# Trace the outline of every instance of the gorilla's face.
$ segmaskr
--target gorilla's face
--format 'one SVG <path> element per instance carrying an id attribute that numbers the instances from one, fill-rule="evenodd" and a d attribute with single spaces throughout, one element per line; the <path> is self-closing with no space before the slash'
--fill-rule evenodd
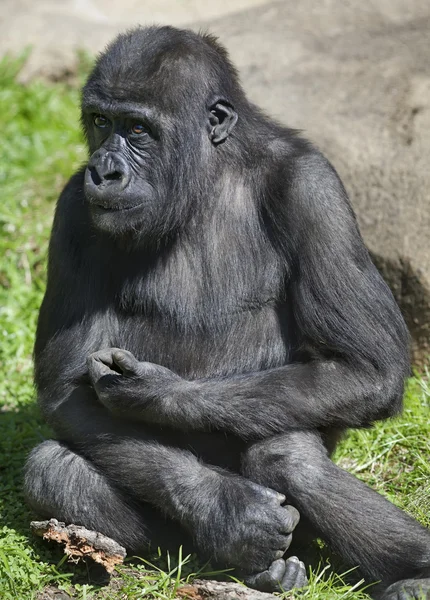
<path id="1" fill-rule="evenodd" d="M 94 225 L 99 229 L 116 235 L 137 229 L 153 229 L 155 225 L 154 221 L 161 208 L 162 199 L 159 195 L 161 191 L 157 175 L 160 167 L 160 125 L 150 111 L 144 111 L 138 106 L 122 106 L 116 111 L 103 110 L 103 105 L 84 110 L 83 118 L 92 153 L 85 174 L 85 193 Z"/>
<path id="2" fill-rule="evenodd" d="M 100 100 L 86 104 L 84 95 L 82 119 L 89 144 L 91 154 L 85 173 L 85 193 L 94 227 L 115 236 L 131 235 L 145 241 L 158 240 L 184 224 L 192 212 L 197 209 L 198 197 L 205 186 L 213 188 L 211 181 L 217 178 L 216 157 L 210 152 L 225 141 L 237 120 L 237 114 L 228 102 L 221 100 L 211 104 L 203 103 L 195 107 L 191 117 L 187 114 L 167 114 L 130 101 Z"/>
<path id="3" fill-rule="evenodd" d="M 194 49 L 185 44 L 181 51 L 172 50 L 170 40 L 165 48 L 145 41 L 145 33 L 140 44 L 135 47 L 132 39 L 125 36 L 97 63 L 84 88 L 82 102 L 82 120 L 90 151 L 90 157 L 85 175 L 85 194 L 94 228 L 114 236 L 126 236 L 146 242 L 156 241 L 185 225 L 194 211 L 199 210 L 201 199 L 207 202 L 213 191 L 225 160 L 223 145 L 237 121 L 237 115 L 228 94 L 223 92 L 222 78 L 217 82 Z"/>

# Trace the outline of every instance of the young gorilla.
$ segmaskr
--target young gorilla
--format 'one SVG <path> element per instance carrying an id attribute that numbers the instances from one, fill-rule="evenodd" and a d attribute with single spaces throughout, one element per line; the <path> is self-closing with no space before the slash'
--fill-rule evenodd
<path id="1" fill-rule="evenodd" d="M 400 411 L 404 378 L 408 374 L 407 331 L 391 294 L 369 258 L 341 183 L 328 161 L 296 132 L 271 121 L 247 100 L 224 50 L 213 37 L 166 27 L 154 27 L 123 34 L 100 57 L 83 91 L 82 120 L 91 153 L 88 165 L 73 176 L 59 199 L 50 246 L 48 284 L 39 319 L 35 352 L 36 381 L 41 409 L 60 440 L 44 442 L 32 452 L 27 464 L 25 485 L 29 503 L 41 515 L 84 525 L 115 538 L 133 552 L 145 552 L 149 546 L 185 543 L 188 535 L 199 552 L 223 565 L 237 568 L 249 585 L 262 590 L 289 589 L 307 584 L 304 566 L 296 557 L 284 558 L 300 513 L 308 529 L 325 540 L 353 565 L 359 565 L 368 580 L 382 580 L 381 597 L 389 600 L 412 598 L 430 588 L 430 534 L 426 529 L 354 477 L 333 464 L 329 457 L 343 429 L 367 426 Z"/>

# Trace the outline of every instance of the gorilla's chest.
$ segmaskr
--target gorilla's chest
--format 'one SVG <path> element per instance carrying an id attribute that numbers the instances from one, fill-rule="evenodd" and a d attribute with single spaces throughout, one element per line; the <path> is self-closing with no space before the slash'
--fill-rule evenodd
<path id="1" fill-rule="evenodd" d="M 200 377 L 244 372 L 284 364 L 288 358 L 289 334 L 287 308 L 279 299 L 283 297 L 284 273 L 277 258 L 269 248 L 250 238 L 249 243 L 240 248 L 232 240 L 231 236 L 222 243 L 209 245 L 207 238 L 203 249 L 181 248 L 163 260 L 159 259 L 151 268 L 141 271 L 139 263 L 114 285 L 116 300 L 115 318 L 118 322 L 110 345 L 130 350 L 140 359 L 164 365 L 187 377 Z"/>
<path id="2" fill-rule="evenodd" d="M 111 336 L 110 345 L 132 351 L 139 359 L 164 365 L 178 373 L 189 378 L 217 376 L 259 370 L 284 364 L 288 361 L 288 348 L 285 341 L 288 337 L 286 320 L 273 305 L 267 305 L 261 308 L 235 314 L 228 322 L 221 322 L 217 326 L 205 329 L 193 328 L 179 328 L 176 323 L 157 317 L 142 315 L 119 314 L 117 324 Z"/>

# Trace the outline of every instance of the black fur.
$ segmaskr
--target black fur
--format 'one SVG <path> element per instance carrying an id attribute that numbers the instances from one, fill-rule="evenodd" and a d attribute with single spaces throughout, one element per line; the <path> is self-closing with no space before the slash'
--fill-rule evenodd
<path id="1" fill-rule="evenodd" d="M 26 491 L 30 503 L 40 515 L 78 523 L 110 535 L 136 553 L 155 545 L 188 544 L 223 565 L 237 567 L 251 586 L 268 590 L 305 585 L 304 565 L 294 558 L 283 558 L 298 520 L 296 506 L 313 535 L 320 535 L 370 580 L 382 580 L 386 599 L 399 599 L 403 585 L 416 591 L 413 581 L 396 585 L 397 580 L 430 577 L 430 532 L 332 462 L 329 457 L 343 429 L 367 426 L 400 411 L 404 380 L 408 373 L 408 331 L 390 292 L 368 256 L 341 181 L 328 161 L 296 132 L 271 121 L 246 99 L 224 49 L 212 37 L 166 27 L 135 30 L 119 37 L 99 59 L 83 91 L 82 120 L 90 151 L 89 164 L 73 176 L 58 201 L 50 245 L 48 283 L 39 319 L 35 350 L 36 378 L 40 407 L 61 441 L 46 441 L 32 452 L 26 468 Z M 430 590 L 430 579 L 419 584 Z"/>

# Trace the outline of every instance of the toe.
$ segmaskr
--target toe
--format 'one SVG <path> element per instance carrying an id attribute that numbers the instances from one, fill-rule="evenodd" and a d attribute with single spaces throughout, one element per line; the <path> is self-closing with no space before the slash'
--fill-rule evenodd
<path id="1" fill-rule="evenodd" d="M 304 587 L 307 583 L 306 571 L 304 563 L 298 560 L 298 558 L 293 556 L 287 559 L 286 564 L 285 572 L 283 578 L 281 582 L 281 586 L 283 591 L 288 591 L 292 589 L 297 588 Z"/>
<path id="2" fill-rule="evenodd" d="M 282 581 L 285 571 L 285 561 L 282 559 L 278 559 L 273 562 L 268 569 L 260 573 L 249 576 L 245 578 L 245 583 L 250 587 L 265 592 L 270 592 L 279 591 L 280 582 Z"/>
<path id="3" fill-rule="evenodd" d="M 300 561 L 300 568 L 297 573 L 297 575 L 296 582 L 294 587 L 298 589 L 305 587 L 308 585 L 308 580 L 306 571 L 306 567 L 302 561 Z"/>

